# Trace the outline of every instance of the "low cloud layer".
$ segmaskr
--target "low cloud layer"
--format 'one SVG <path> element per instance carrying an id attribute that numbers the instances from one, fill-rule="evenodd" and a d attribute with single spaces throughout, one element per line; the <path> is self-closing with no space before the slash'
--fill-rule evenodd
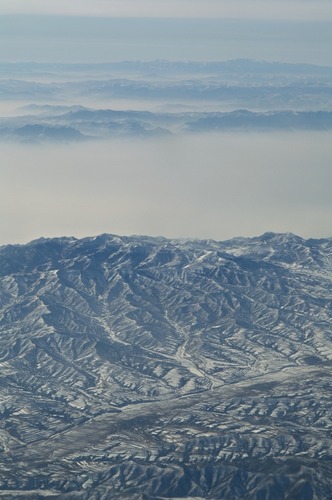
<path id="1" fill-rule="evenodd" d="M 332 237 L 331 224 L 332 200 L 330 190 L 332 179 L 330 161 L 332 149 L 331 133 L 294 133 L 273 134 L 214 134 L 153 140 L 124 140 L 66 146 L 3 146 L 0 152 L 1 177 L 0 198 L 0 244 L 23 242 L 43 236 L 84 236 L 103 233 L 164 235 L 170 237 L 188 237 L 225 239 L 240 235 L 245 236 L 257 235 L 266 231 L 293 232 L 305 237 Z"/>

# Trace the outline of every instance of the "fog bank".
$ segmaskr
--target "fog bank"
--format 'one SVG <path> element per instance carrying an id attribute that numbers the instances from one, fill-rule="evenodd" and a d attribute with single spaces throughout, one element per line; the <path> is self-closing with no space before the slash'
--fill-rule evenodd
<path id="1" fill-rule="evenodd" d="M 332 133 L 294 133 L 261 133 L 213 134 L 150 140 L 122 140 L 74 145 L 2 145 L 0 152 L 0 244 L 21 243 L 40 237 L 71 235 L 79 237 L 101 233 L 162 235 L 169 237 L 211 238 L 221 240 L 237 236 L 254 236 L 266 231 L 293 232 L 304 237 L 332 237 L 331 221 L 332 207 L 331 187 L 332 179 L 330 164 L 332 149 Z"/>

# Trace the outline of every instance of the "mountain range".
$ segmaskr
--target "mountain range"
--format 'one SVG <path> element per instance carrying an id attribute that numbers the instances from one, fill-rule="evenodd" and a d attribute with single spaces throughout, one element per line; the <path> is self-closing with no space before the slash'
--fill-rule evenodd
<path id="1" fill-rule="evenodd" d="M 177 61 L 127 61 L 115 63 L 94 64 L 6 63 L 0 62 L 0 101 L 5 103 L 8 115 L 4 112 L 0 118 L 0 140 L 24 142 L 73 142 L 95 139 L 111 139 L 117 137 L 150 137 L 198 132 L 271 131 L 330 131 L 332 127 L 332 67 L 300 64 L 288 64 L 240 59 L 238 60 L 207 62 Z"/>
<path id="2" fill-rule="evenodd" d="M 1 498 L 158 499 L 172 498 L 293 499 L 302 500 L 330 498 L 332 487 L 332 401 L 331 397 L 332 333 L 332 239 L 305 239 L 292 234 L 267 233 L 255 238 L 237 238 L 222 242 L 210 240 L 173 240 L 160 237 L 103 235 L 81 239 L 71 237 L 40 239 L 25 245 L 0 246 L 0 494 Z"/>
<path id="3" fill-rule="evenodd" d="M 68 143 L 86 140 L 107 140 L 120 137 L 150 137 L 175 135 L 180 133 L 255 131 L 263 132 L 290 131 L 332 131 L 332 111 L 304 111 L 300 112 L 288 111 L 253 112 L 246 110 L 235 110 L 231 112 L 220 112 L 154 113 L 146 111 L 122 111 L 107 109 L 99 110 L 82 108 L 60 112 L 56 107 L 47 106 L 47 113 L 43 112 L 38 114 L 0 120 L 0 140 L 7 141 L 17 141 L 25 143 L 56 142 Z"/>

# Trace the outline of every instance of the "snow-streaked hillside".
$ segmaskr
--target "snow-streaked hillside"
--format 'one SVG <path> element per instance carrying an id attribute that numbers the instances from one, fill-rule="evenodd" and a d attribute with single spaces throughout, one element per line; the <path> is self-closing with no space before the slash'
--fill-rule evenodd
<path id="1" fill-rule="evenodd" d="M 250 499 L 267 498 L 328 499 L 332 487 L 331 392 L 332 340 L 332 239 L 306 240 L 291 234 L 268 233 L 253 239 L 238 238 L 224 242 L 105 235 L 78 240 L 74 238 L 42 239 L 26 245 L 0 246 L 0 448 L 0 496 L 35 498 L 50 496 L 65 498 L 172 498 L 181 497 Z"/>

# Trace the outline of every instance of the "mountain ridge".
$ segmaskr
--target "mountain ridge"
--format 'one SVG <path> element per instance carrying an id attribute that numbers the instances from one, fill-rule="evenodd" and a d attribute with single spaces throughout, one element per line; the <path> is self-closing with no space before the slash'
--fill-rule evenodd
<path id="1" fill-rule="evenodd" d="M 307 240 L 289 233 L 265 233 L 257 238 L 236 238 L 223 242 L 208 240 L 171 240 L 162 237 L 102 235 L 80 239 L 71 237 L 38 239 L 25 245 L 7 245 L 0 247 L 0 447 L 0 495 L 11 498 L 19 492 L 29 498 L 52 496 L 59 498 L 227 498 L 244 499 L 276 498 L 327 499 L 331 488 L 332 457 L 331 436 L 332 406 L 330 395 L 332 354 L 332 243 L 331 239 Z"/>

